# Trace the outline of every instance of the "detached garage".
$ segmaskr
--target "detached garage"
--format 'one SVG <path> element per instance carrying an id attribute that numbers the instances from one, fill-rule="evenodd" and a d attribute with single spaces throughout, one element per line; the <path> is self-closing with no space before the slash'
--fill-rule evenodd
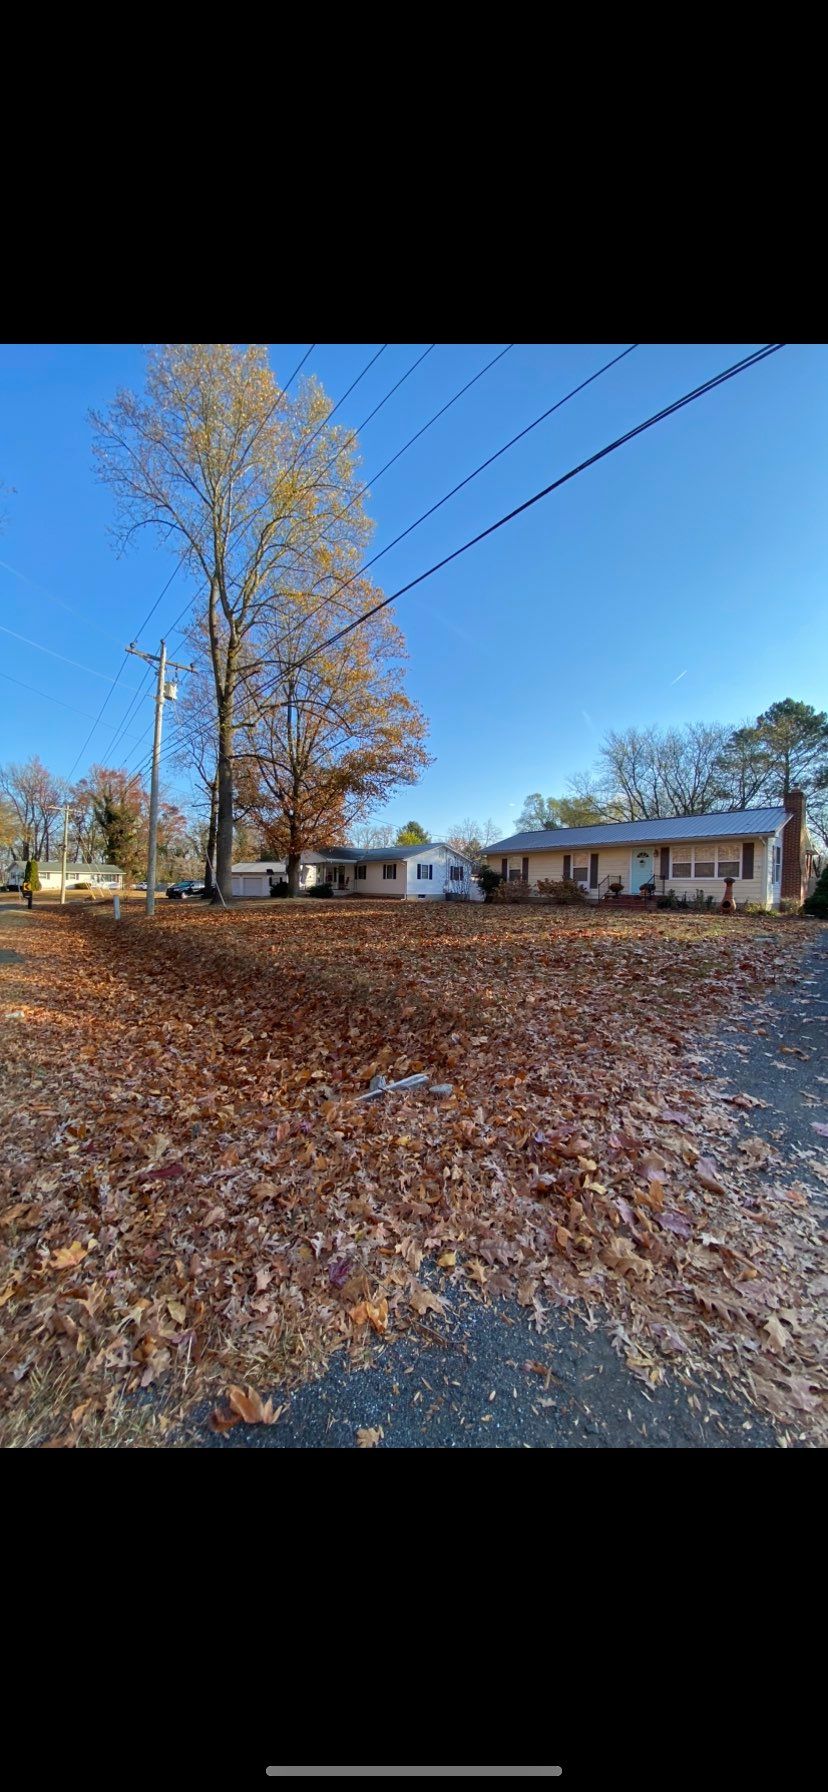
<path id="1" fill-rule="evenodd" d="M 266 861 L 244 862 L 232 866 L 232 896 L 237 897 L 269 897 L 271 880 L 276 881 L 287 874 L 284 861 L 268 860 Z"/>

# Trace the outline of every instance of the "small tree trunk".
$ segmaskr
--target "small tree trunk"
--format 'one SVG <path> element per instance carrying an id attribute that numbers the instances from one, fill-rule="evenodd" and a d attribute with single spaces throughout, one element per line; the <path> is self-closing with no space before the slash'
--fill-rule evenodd
<path id="1" fill-rule="evenodd" d="M 297 897 L 300 892 L 300 872 L 301 852 L 289 852 L 287 856 L 288 888 L 290 897 Z"/>
<path id="2" fill-rule="evenodd" d="M 217 814 L 217 777 L 214 777 L 211 787 L 211 801 L 206 860 L 205 867 L 205 897 L 213 898 L 215 891 L 214 869 L 216 862 Z"/>

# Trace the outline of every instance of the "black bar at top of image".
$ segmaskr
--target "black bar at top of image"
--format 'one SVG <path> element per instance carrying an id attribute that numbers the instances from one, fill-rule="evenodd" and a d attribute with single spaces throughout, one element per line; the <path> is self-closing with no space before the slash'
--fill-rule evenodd
<path id="1" fill-rule="evenodd" d="M 269 1777 L 473 1777 L 559 1777 L 563 1770 L 558 1766 L 524 1766 L 412 1767 L 408 1766 L 388 1767 L 371 1766 L 367 1767 L 290 1767 L 268 1766 L 266 1772 Z"/>

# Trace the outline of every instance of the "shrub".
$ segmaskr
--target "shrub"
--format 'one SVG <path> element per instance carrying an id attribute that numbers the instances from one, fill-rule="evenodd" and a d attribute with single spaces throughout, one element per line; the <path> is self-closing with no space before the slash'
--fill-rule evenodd
<path id="1" fill-rule="evenodd" d="M 760 914 L 765 915 L 768 913 L 767 906 L 759 902 L 750 901 L 745 903 L 742 912 L 749 915 L 756 915 Z"/>
<path id="2" fill-rule="evenodd" d="M 519 879 L 505 881 L 501 878 L 497 888 L 493 893 L 492 900 L 502 903 L 511 904 L 518 904 L 531 900 L 531 886 Z"/>
<path id="3" fill-rule="evenodd" d="M 309 897 L 325 899 L 333 897 L 333 886 L 331 882 L 324 882 L 326 883 L 312 885 L 306 892 Z"/>
<path id="4" fill-rule="evenodd" d="M 828 865 L 822 872 L 814 889 L 803 904 L 803 913 L 824 919 L 828 919 Z"/>
<path id="5" fill-rule="evenodd" d="M 779 904 L 779 909 L 782 914 L 791 915 L 799 915 L 802 905 L 798 898 L 782 897 Z"/>
<path id="6" fill-rule="evenodd" d="M 286 879 L 281 878 L 270 886 L 270 896 L 273 898 L 286 898 L 289 893 L 289 885 Z"/>
<path id="7" fill-rule="evenodd" d="M 658 900 L 658 908 L 672 910 L 678 908 L 679 902 L 675 890 L 673 888 Z"/>
<path id="8" fill-rule="evenodd" d="M 488 866 L 482 866 L 478 874 L 478 883 L 484 894 L 486 900 L 490 901 L 502 881 L 501 874 Z"/>
<path id="9" fill-rule="evenodd" d="M 39 876 L 39 869 L 37 861 L 28 861 L 25 867 L 24 876 L 24 883 L 28 885 L 33 894 L 38 892 L 41 887 Z"/>
<path id="10" fill-rule="evenodd" d="M 581 885 L 570 879 L 540 879 L 537 884 L 537 889 L 540 895 L 550 899 L 553 903 L 561 905 L 580 904 L 586 903 L 589 899 L 584 892 Z"/>

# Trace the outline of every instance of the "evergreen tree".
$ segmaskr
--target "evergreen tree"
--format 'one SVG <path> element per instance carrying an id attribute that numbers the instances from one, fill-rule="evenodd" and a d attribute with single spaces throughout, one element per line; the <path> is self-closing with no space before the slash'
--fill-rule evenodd
<path id="1" fill-rule="evenodd" d="M 828 864 L 826 864 L 811 895 L 807 898 L 803 906 L 803 912 L 824 919 L 828 919 Z"/>
<path id="2" fill-rule="evenodd" d="M 416 820 L 411 820 L 398 830 L 396 837 L 395 844 L 399 846 L 411 846 L 428 844 L 429 835 Z"/>

